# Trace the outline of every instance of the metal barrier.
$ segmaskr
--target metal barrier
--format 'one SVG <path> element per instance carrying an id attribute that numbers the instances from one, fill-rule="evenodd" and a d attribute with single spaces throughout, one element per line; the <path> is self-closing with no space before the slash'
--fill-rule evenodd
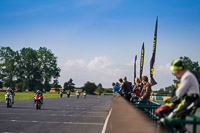
<path id="1" fill-rule="evenodd" d="M 190 114 L 188 117 L 192 118 L 192 120 L 188 120 L 182 119 L 184 120 L 178 120 L 165 118 L 165 128 L 169 130 L 171 132 L 169 133 L 173 133 L 176 132 L 174 127 L 176 127 L 174 126 L 178 124 L 180 125 L 184 125 L 189 124 L 187 125 L 192 125 L 192 133 L 197 133 L 197 125 L 199 125 L 200 123 L 200 117 L 197 116 L 193 114 Z"/>
<path id="2" fill-rule="evenodd" d="M 151 101 L 140 101 L 134 100 L 132 104 L 137 108 L 143 111 L 143 112 L 147 113 L 148 116 L 155 121 L 159 120 L 159 118 L 155 112 L 155 111 L 160 105 L 161 104 Z"/>
<path id="3" fill-rule="evenodd" d="M 197 116 L 193 114 L 191 114 L 187 117 L 193 118 L 190 120 L 181 120 L 171 119 L 165 118 L 164 128 L 168 130 L 169 131 L 171 132 L 169 133 L 173 133 L 177 132 L 175 130 L 175 125 L 179 124 L 180 125 L 184 125 L 189 124 L 187 125 L 192 125 L 192 133 L 197 133 L 197 125 L 200 125 L 200 116 Z M 155 112 L 156 108 L 157 108 L 161 105 L 160 104 L 152 101 L 140 101 L 136 100 L 132 102 L 133 106 L 134 106 L 139 109 L 145 113 L 154 121 L 160 120 L 159 119 L 159 118 Z"/>

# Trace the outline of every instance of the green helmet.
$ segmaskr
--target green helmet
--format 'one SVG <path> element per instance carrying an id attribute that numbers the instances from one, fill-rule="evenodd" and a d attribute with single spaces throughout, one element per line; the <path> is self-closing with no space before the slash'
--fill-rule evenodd
<path id="1" fill-rule="evenodd" d="M 176 61 L 173 61 L 171 65 L 171 69 L 172 71 L 175 70 L 181 70 L 185 69 L 185 68 L 182 61 L 178 60 L 174 60 Z"/>

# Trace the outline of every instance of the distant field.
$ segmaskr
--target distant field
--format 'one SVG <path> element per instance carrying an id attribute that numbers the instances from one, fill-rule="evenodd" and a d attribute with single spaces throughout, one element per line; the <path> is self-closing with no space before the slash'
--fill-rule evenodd
<path id="1" fill-rule="evenodd" d="M 34 92 L 15 92 L 15 100 L 30 99 L 32 99 L 34 94 Z M 59 94 L 57 93 L 50 93 L 48 92 L 43 94 L 45 98 L 59 97 Z M 5 99 L 5 92 L 0 92 L 0 101 L 4 101 Z M 66 94 L 63 95 L 66 96 Z"/>

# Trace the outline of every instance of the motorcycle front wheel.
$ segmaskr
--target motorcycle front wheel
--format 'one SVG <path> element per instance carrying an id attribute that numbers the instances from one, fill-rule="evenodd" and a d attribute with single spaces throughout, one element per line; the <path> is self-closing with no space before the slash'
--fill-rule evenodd
<path id="1" fill-rule="evenodd" d="M 7 108 L 11 107 L 10 106 L 10 99 L 7 99 Z"/>
<path id="2" fill-rule="evenodd" d="M 40 109 L 40 105 L 39 101 L 36 101 L 36 109 Z"/>

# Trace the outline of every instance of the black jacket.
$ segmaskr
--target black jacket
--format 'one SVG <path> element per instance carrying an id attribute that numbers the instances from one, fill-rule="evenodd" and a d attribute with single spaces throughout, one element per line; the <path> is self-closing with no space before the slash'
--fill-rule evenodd
<path id="1" fill-rule="evenodd" d="M 132 88 L 132 83 L 127 81 L 123 83 L 122 88 L 123 89 L 125 94 L 126 94 L 132 91 L 133 87 Z"/>

